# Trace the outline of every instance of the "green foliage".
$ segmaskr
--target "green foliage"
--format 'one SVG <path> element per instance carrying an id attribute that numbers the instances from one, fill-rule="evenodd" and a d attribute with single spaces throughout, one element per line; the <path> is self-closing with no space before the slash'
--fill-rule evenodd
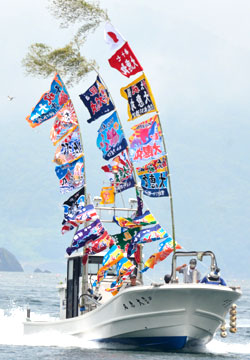
<path id="1" fill-rule="evenodd" d="M 49 8 L 53 15 L 60 20 L 61 27 L 68 27 L 74 24 L 79 23 L 83 24 L 77 30 L 71 42 L 62 48 L 54 49 L 47 45 L 42 43 L 36 43 L 31 45 L 27 54 L 22 62 L 27 75 L 37 76 L 45 78 L 49 77 L 56 71 L 62 76 L 66 84 L 70 86 L 80 81 L 87 73 L 91 71 L 96 64 L 94 60 L 88 60 L 80 54 L 80 48 L 86 40 L 87 36 L 97 28 L 101 22 L 109 20 L 106 11 L 100 8 L 98 3 L 81 0 L 50 0 L 50 4 Z"/>

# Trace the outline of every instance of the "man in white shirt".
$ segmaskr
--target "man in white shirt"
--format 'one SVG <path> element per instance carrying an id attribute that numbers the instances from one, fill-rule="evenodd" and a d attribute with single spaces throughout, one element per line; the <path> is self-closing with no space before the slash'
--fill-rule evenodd
<path id="1" fill-rule="evenodd" d="M 188 283 L 199 282 L 201 278 L 201 274 L 196 268 L 197 263 L 196 259 L 191 259 L 188 266 L 186 265 L 188 264 L 184 264 L 176 268 L 176 271 L 180 272 L 178 273 L 183 273 L 183 279 L 184 283 Z"/>

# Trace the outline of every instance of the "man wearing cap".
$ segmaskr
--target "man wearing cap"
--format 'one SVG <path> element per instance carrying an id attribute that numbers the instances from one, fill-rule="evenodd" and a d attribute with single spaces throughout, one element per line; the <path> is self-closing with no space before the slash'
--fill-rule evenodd
<path id="1" fill-rule="evenodd" d="M 186 265 L 188 264 L 184 264 L 176 268 L 176 271 L 180 272 L 178 273 L 183 273 L 183 279 L 184 283 L 188 283 L 199 282 L 201 278 L 201 273 L 196 269 L 196 265 L 197 263 L 196 259 L 191 259 L 188 266 Z"/>
<path id="2" fill-rule="evenodd" d="M 130 277 L 130 282 L 131 283 L 127 284 L 126 288 L 129 287 L 131 287 L 136 286 L 141 284 L 137 281 L 137 279 L 136 274 L 131 274 Z"/>
<path id="3" fill-rule="evenodd" d="M 213 271 L 212 271 L 201 280 L 201 283 L 209 284 L 213 284 L 226 286 L 226 283 L 223 278 L 220 277 L 220 270 L 221 269 L 217 268 Z"/>

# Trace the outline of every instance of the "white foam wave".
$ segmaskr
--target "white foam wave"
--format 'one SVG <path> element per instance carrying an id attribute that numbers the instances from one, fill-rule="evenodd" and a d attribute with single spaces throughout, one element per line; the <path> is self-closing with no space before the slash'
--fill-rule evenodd
<path id="1" fill-rule="evenodd" d="M 23 327 L 23 323 L 26 318 L 26 310 L 19 308 L 14 308 L 7 314 L 5 314 L 4 310 L 0 309 L 0 345 L 15 345 L 38 346 L 56 346 L 66 348 L 75 347 L 92 349 L 94 348 L 98 348 L 98 344 L 94 342 L 81 339 L 73 336 L 67 335 L 63 335 L 56 332 L 50 331 L 43 334 L 28 335 L 24 335 Z M 38 314 L 32 313 L 32 320 L 41 321 L 56 320 L 47 314 Z"/>
<path id="2" fill-rule="evenodd" d="M 221 341 L 214 339 L 211 342 L 206 345 L 206 348 L 209 353 L 218 354 L 249 354 L 250 352 L 250 343 L 245 344 L 239 343 L 230 343 Z"/>

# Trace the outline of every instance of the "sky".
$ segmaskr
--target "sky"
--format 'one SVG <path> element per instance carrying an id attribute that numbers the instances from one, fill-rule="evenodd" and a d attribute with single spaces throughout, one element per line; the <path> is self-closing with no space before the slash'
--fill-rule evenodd
<path id="1" fill-rule="evenodd" d="M 249 224 L 250 213 L 249 170 L 249 141 L 250 45 L 249 41 L 250 29 L 249 16 L 250 4 L 248 0 L 176 0 L 138 1 L 101 0 L 100 5 L 107 9 L 111 21 L 128 42 L 143 67 L 152 89 L 159 111 L 167 146 L 172 185 L 176 233 L 176 238 L 185 250 L 214 250 L 223 275 L 236 278 L 249 276 L 248 261 L 250 255 Z M 30 1 L 10 0 L 3 5 L 0 16 L 1 46 L 1 77 L 2 85 L 0 90 L 2 145 L 0 169 L 1 173 L 1 224 L 0 247 L 5 247 L 15 255 L 26 271 L 32 271 L 36 267 L 53 271 L 65 271 L 65 249 L 71 241 L 71 234 L 61 236 L 60 231 L 62 216 L 62 203 L 68 198 L 60 194 L 52 160 L 55 150 L 50 142 L 49 133 L 53 121 L 49 121 L 35 129 L 31 129 L 25 119 L 42 94 L 50 88 L 51 79 L 34 78 L 25 76 L 21 63 L 31 43 L 42 42 L 55 47 L 61 47 L 72 38 L 72 29 L 60 29 L 58 21 L 51 16 L 47 8 L 48 1 L 42 0 Z M 99 195 L 103 182 L 100 168 L 103 164 L 101 153 L 96 147 L 96 132 L 102 120 L 92 126 L 87 123 L 88 113 L 78 97 L 95 81 L 95 74 L 91 73 L 77 85 L 69 89 L 80 123 L 86 157 L 87 190 L 92 196 Z M 128 84 L 129 80 L 110 67 L 107 60 L 112 54 L 103 38 L 103 23 L 81 49 L 82 54 L 98 63 L 100 72 L 111 92 L 123 124 L 126 136 L 131 134 L 130 125 L 127 121 L 126 102 L 120 95 L 120 88 Z M 145 198 L 145 203 L 166 230 L 171 233 L 169 200 L 165 198 L 155 199 Z M 156 274 L 162 276 L 170 267 L 170 259 L 157 266 Z M 146 257 L 157 250 L 157 244 L 150 249 L 145 249 Z M 147 275 L 153 279 L 155 273 L 150 270 Z M 8 101 L 7 95 L 14 96 L 13 101 Z M 124 196 L 131 196 L 129 192 L 124 192 Z M 93 156 L 97 163 L 93 167 Z"/>

